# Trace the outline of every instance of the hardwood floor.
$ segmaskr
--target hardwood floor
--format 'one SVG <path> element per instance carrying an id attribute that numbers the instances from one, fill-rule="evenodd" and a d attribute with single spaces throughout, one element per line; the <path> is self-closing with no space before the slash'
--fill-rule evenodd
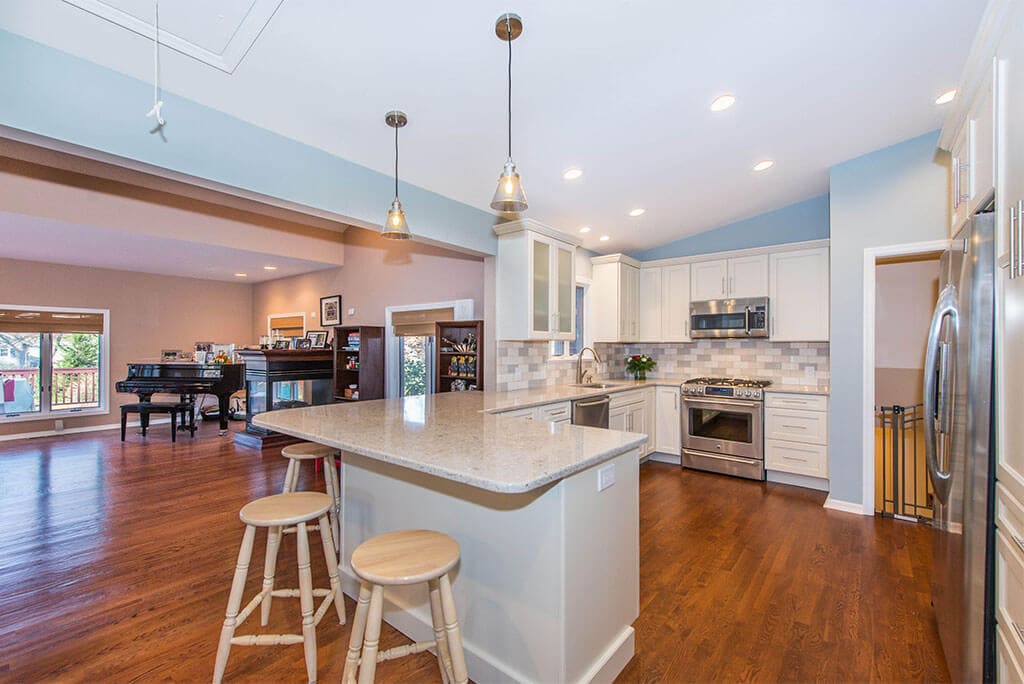
<path id="1" fill-rule="evenodd" d="M 280 490 L 287 461 L 274 453 L 237 448 L 205 423 L 195 439 L 169 443 L 166 426 L 155 426 L 146 440 L 134 434 L 122 445 L 114 431 L 0 444 L 0 681 L 209 681 L 242 528 L 236 513 L 248 500 Z M 796 488 L 749 482 L 651 464 L 641 468 L 641 614 L 637 622 L 637 654 L 619 681 L 948 681 L 928 600 L 929 531 L 925 526 L 855 516 L 821 509 L 822 494 Z M 302 646 L 233 648 L 226 677 L 231 681 L 303 681 Z M 318 631 L 321 681 L 340 681 L 348 630 L 325 617 Z M 433 657 L 421 654 L 378 665 L 378 681 L 439 681 Z M 295 601 L 275 600 L 271 630 L 292 631 L 297 623 Z M 281 552 L 282 582 L 295 587 L 294 540 L 288 537 Z M 404 643 L 404 637 L 385 625 L 382 648 Z M 303 472 L 301 487 L 322 489 L 311 468 Z M 314 559 L 314 577 L 325 578 L 322 559 Z M 259 585 L 258 571 L 250 573 L 249 596 Z M 265 538 L 257 537 L 254 559 L 261 559 Z"/>

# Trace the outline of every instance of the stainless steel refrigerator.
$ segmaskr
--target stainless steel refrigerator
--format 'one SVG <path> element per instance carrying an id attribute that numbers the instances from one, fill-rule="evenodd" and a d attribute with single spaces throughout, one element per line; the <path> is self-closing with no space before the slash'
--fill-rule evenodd
<path id="1" fill-rule="evenodd" d="M 995 257 L 993 213 L 976 214 L 957 235 L 941 262 L 940 292 L 929 332 L 925 368 L 925 440 L 928 471 L 934 489 L 932 602 L 945 655 L 953 682 L 992 681 L 994 660 L 993 573 L 994 527 L 993 523 L 994 471 L 993 409 L 992 379 Z"/>

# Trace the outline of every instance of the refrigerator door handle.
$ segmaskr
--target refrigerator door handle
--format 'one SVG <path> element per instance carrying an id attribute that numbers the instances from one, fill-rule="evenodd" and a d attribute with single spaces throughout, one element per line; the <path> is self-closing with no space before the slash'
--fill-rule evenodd
<path id="1" fill-rule="evenodd" d="M 959 333 L 959 314 L 957 306 L 956 289 L 951 285 L 947 285 L 940 294 L 929 330 L 924 373 L 924 420 L 925 452 L 928 471 L 936 495 L 943 502 L 947 502 L 951 484 L 951 473 L 940 469 L 937 456 L 936 418 L 938 417 L 940 430 L 945 434 L 950 428 L 952 407 L 950 395 L 953 372 L 949 365 L 955 357 Z M 940 342 L 943 323 L 948 316 L 950 320 L 953 349 Z M 940 363 L 942 378 L 939 384 Z"/>

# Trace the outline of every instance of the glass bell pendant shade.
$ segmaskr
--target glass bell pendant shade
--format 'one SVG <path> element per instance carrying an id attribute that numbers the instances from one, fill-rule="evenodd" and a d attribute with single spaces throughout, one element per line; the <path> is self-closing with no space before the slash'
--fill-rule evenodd
<path id="1" fill-rule="evenodd" d="M 509 159 L 505 164 L 503 172 L 498 182 L 497 188 L 490 204 L 491 208 L 497 211 L 507 213 L 519 213 L 525 211 L 528 207 L 527 199 L 520 178 L 513 161 Z"/>
<path id="2" fill-rule="evenodd" d="M 387 218 L 384 226 L 381 232 L 381 237 L 389 239 L 410 239 L 410 233 L 405 214 L 400 201 L 396 198 L 393 202 L 387 214 Z"/>

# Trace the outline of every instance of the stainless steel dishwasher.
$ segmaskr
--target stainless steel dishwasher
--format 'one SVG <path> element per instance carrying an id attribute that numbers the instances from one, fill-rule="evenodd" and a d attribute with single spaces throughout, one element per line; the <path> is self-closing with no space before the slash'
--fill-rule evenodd
<path id="1" fill-rule="evenodd" d="M 586 426 L 605 428 L 609 428 L 609 418 L 610 396 L 605 395 L 572 401 L 572 424 Z"/>

